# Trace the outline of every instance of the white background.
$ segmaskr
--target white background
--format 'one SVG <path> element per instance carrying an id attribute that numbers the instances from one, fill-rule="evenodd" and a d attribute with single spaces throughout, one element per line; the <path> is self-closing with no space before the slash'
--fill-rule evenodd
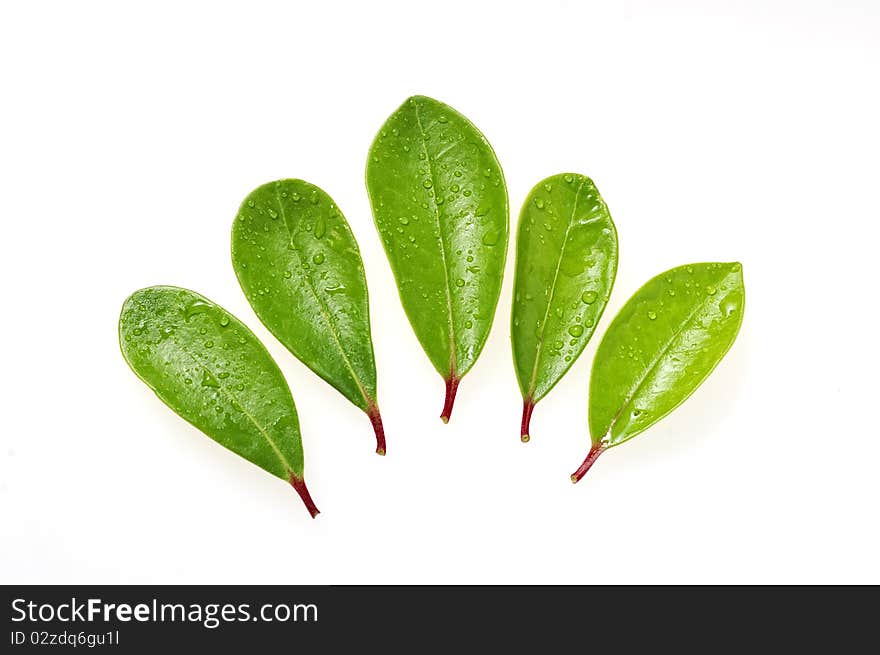
<path id="1" fill-rule="evenodd" d="M 877 249 L 880 214 L 880 4 L 870 1 L 628 2 L 469 2 L 238 3 L 5 3 L 0 13 L 0 171 L 3 305 L 0 446 L 0 581 L 7 583 L 303 583 L 880 582 L 878 371 Z M 527 190 L 546 175 L 570 170 L 592 176 L 609 205 L 619 230 L 621 259 L 613 298 L 594 340 L 566 377 L 535 410 L 530 444 L 519 441 L 520 399 L 508 345 L 513 248 L 494 327 L 480 360 L 463 381 L 451 424 L 438 421 L 444 388 L 409 328 L 371 217 L 363 181 L 367 149 L 382 122 L 408 96 L 417 92 L 444 100 L 472 119 L 495 147 L 507 178 L 514 223 Z M 260 183 L 283 177 L 302 177 L 324 188 L 344 211 L 361 246 L 367 274 L 388 456 L 377 458 L 367 417 L 292 357 L 256 320 L 229 265 L 229 230 L 240 200 Z M 131 290 L 153 284 L 177 284 L 198 290 L 240 316 L 264 340 L 289 380 L 302 419 L 308 484 L 323 513 L 313 522 L 290 487 L 219 447 L 173 414 L 128 370 L 117 346 L 117 311 Z M 596 345 L 613 314 L 642 282 L 673 265 L 705 260 L 742 261 L 748 291 L 742 334 L 720 367 L 686 404 L 634 441 L 607 453 L 577 487 L 568 478 L 587 452 L 587 376 Z"/>

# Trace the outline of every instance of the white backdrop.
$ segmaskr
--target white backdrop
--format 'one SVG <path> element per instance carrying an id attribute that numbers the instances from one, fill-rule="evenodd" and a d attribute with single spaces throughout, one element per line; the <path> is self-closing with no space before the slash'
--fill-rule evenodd
<path id="1" fill-rule="evenodd" d="M 710 2 L 470 2 L 97 3 L 6 3 L 0 11 L 0 192 L 2 196 L 3 363 L 0 468 L 0 582 L 348 583 L 880 582 L 878 499 L 877 266 L 880 156 L 880 8 L 870 0 Z M 520 399 L 508 344 L 513 249 L 492 333 L 479 362 L 463 381 L 451 424 L 439 422 L 444 388 L 409 328 L 371 217 L 363 180 L 367 149 L 382 122 L 407 96 L 427 94 L 458 108 L 487 135 L 505 169 L 514 221 L 528 189 L 549 174 L 573 170 L 593 177 L 620 230 L 621 260 L 613 297 L 596 336 L 572 370 L 534 412 L 531 444 L 519 442 Z M 302 177 L 324 188 L 339 203 L 360 243 L 367 273 L 388 457 L 377 458 L 367 417 L 292 357 L 258 322 L 237 284 L 229 258 L 229 230 L 240 200 L 259 184 L 282 177 Z M 309 487 L 323 513 L 313 522 L 290 487 L 219 447 L 173 414 L 129 371 L 118 350 L 116 316 L 130 291 L 150 284 L 177 284 L 198 290 L 240 316 L 268 346 L 290 383 L 301 417 Z M 703 260 L 742 261 L 747 289 L 745 320 L 738 340 L 718 369 L 686 404 L 637 439 L 606 454 L 577 487 L 567 478 L 587 453 L 587 378 L 598 338 L 618 308 L 646 279 L 674 265 Z"/>

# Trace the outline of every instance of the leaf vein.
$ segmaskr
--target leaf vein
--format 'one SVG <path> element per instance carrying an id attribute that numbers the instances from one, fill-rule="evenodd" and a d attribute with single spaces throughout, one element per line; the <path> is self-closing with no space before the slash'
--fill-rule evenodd
<path id="1" fill-rule="evenodd" d="M 329 331 L 346 367 L 364 399 L 368 407 L 373 404 L 358 376 L 355 372 L 346 352 L 342 346 L 337 327 L 331 318 L 329 309 L 322 300 L 313 284 L 310 276 L 305 274 L 306 286 L 310 291 L 321 314 L 329 327 Z M 297 249 L 294 239 L 295 233 L 288 223 L 284 206 L 281 200 L 279 191 L 276 187 L 276 198 L 282 218 L 290 234 L 291 252 L 295 253 L 301 269 L 304 270 L 301 254 Z"/>
<path id="2" fill-rule="evenodd" d="M 561 264 L 564 256 L 575 214 L 577 210 L 580 193 L 586 181 L 582 178 L 576 191 L 575 198 L 573 206 L 564 237 L 562 246 L 551 286 L 551 290 L 547 305 L 538 336 L 534 364 L 528 392 L 529 398 L 533 395 L 536 385 L 537 373 L 544 340 L 544 333 L 546 328 L 546 324 L 555 295 L 556 291 L 558 278 L 561 268 Z"/>
<path id="3" fill-rule="evenodd" d="M 450 277 L 450 273 L 443 236 L 441 221 L 441 213 L 436 203 L 432 203 L 434 209 L 433 213 L 437 224 L 438 237 L 442 262 L 445 274 L 444 278 L 447 303 L 450 350 L 450 374 L 454 377 L 456 369 L 456 346 Z M 426 160 L 432 186 L 435 190 L 435 194 L 439 192 L 437 182 L 432 163 L 432 158 L 428 150 L 426 134 L 420 116 L 418 102 L 414 102 L 415 116 L 421 139 L 421 144 Z"/>

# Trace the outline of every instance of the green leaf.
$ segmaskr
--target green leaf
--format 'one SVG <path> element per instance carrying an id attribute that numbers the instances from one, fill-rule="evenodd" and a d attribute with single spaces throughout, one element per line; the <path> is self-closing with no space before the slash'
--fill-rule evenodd
<path id="1" fill-rule="evenodd" d="M 296 409 L 286 381 L 264 346 L 246 326 L 222 308 L 197 293 L 177 287 L 157 286 L 137 291 L 124 302 L 119 321 L 119 335 L 122 354 L 134 372 L 175 412 L 217 442 L 272 474 L 291 483 L 302 498 L 313 517 L 319 512 L 310 497 L 303 478 L 303 452 Z"/>
<path id="2" fill-rule="evenodd" d="M 440 418 L 448 422 L 459 380 L 470 370 L 483 348 L 493 320 L 503 277 L 509 228 L 507 192 L 501 167 L 487 139 L 463 116 L 445 104 L 421 95 L 407 99 L 385 122 L 371 147 L 366 168 L 366 181 L 375 221 L 395 277 L 403 306 L 425 353 L 446 382 L 446 401 Z"/>
<path id="3" fill-rule="evenodd" d="M 533 188 L 525 200 L 519 219 L 511 335 L 516 372 L 523 397 L 521 440 L 529 441 L 529 422 L 534 405 L 548 393 L 569 369 L 587 345 L 605 308 L 612 289 L 617 269 L 618 249 L 616 229 L 606 206 L 592 180 L 580 175 L 567 173 L 548 177 Z"/>
<path id="4" fill-rule="evenodd" d="M 577 483 L 601 453 L 634 437 L 658 421 L 687 399 L 712 371 L 734 342 L 743 318 L 745 295 L 741 265 L 737 263 L 698 263 L 674 268 L 650 280 L 630 298 L 611 323 L 597 350 L 591 376 L 589 402 L 589 419 L 592 447 L 585 461 L 571 477 Z"/>
<path id="5" fill-rule="evenodd" d="M 377 453 L 385 455 L 385 439 L 376 397 L 376 371 L 370 326 L 368 295 L 362 260 L 357 243 L 343 214 L 328 195 L 318 187 L 302 180 L 286 179 L 263 185 L 249 194 L 242 204 L 232 230 L 232 263 L 241 287 L 259 319 L 291 353 L 368 415 L 376 433 Z"/>

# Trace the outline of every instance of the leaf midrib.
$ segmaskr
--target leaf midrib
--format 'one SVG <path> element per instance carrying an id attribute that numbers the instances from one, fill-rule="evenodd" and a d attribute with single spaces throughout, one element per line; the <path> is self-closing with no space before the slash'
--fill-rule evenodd
<path id="1" fill-rule="evenodd" d="M 310 275 L 304 275 L 307 285 L 313 296 L 321 314 L 328 326 L 334 342 L 340 354 L 345 365 L 368 407 L 372 405 L 373 401 L 369 396 L 359 378 L 355 372 L 346 352 L 343 348 L 335 325 L 330 318 L 329 310 L 325 305 L 313 284 Z M 289 242 L 299 262 L 300 269 L 304 270 L 302 258 L 294 240 L 295 232 L 288 221 L 283 203 L 282 203 L 279 190 L 275 188 L 276 200 L 285 226 L 290 236 Z"/>
<path id="2" fill-rule="evenodd" d="M 698 312 L 711 303 L 712 296 L 705 296 L 694 308 L 681 323 L 664 345 L 660 352 L 654 357 L 649 366 L 638 379 L 635 386 L 628 393 L 619 409 L 610 422 L 608 427 L 602 438 L 607 437 L 613 430 L 615 425 L 625 409 L 633 400 L 638 394 L 647 379 L 667 353 L 672 346 L 682 333 L 687 325 L 689 325 Z M 715 283 L 719 285 L 725 278 L 729 276 L 729 272 L 723 276 Z"/>
<path id="3" fill-rule="evenodd" d="M 586 181 L 582 177 L 575 194 L 575 198 L 573 206 L 566 229 L 562 246 L 554 274 L 553 280 L 551 286 L 551 292 L 540 328 L 532 373 L 528 389 L 528 397 L 532 398 L 536 387 L 537 373 L 544 341 L 544 335 L 546 328 L 546 324 L 555 295 L 557 286 L 558 277 L 561 269 L 561 265 L 566 249 L 575 214 L 577 210 L 580 193 Z"/>
<path id="4" fill-rule="evenodd" d="M 452 299 L 449 268 L 440 217 L 441 213 L 436 202 L 432 202 L 433 214 L 436 222 L 442 263 L 444 270 L 445 291 L 447 303 L 450 355 L 450 376 L 454 376 L 456 371 L 456 347 Z M 415 116 L 421 139 L 422 149 L 425 155 L 429 174 L 435 195 L 440 192 L 433 168 L 431 156 L 428 151 L 426 135 L 421 120 L 418 101 L 413 101 Z"/>

